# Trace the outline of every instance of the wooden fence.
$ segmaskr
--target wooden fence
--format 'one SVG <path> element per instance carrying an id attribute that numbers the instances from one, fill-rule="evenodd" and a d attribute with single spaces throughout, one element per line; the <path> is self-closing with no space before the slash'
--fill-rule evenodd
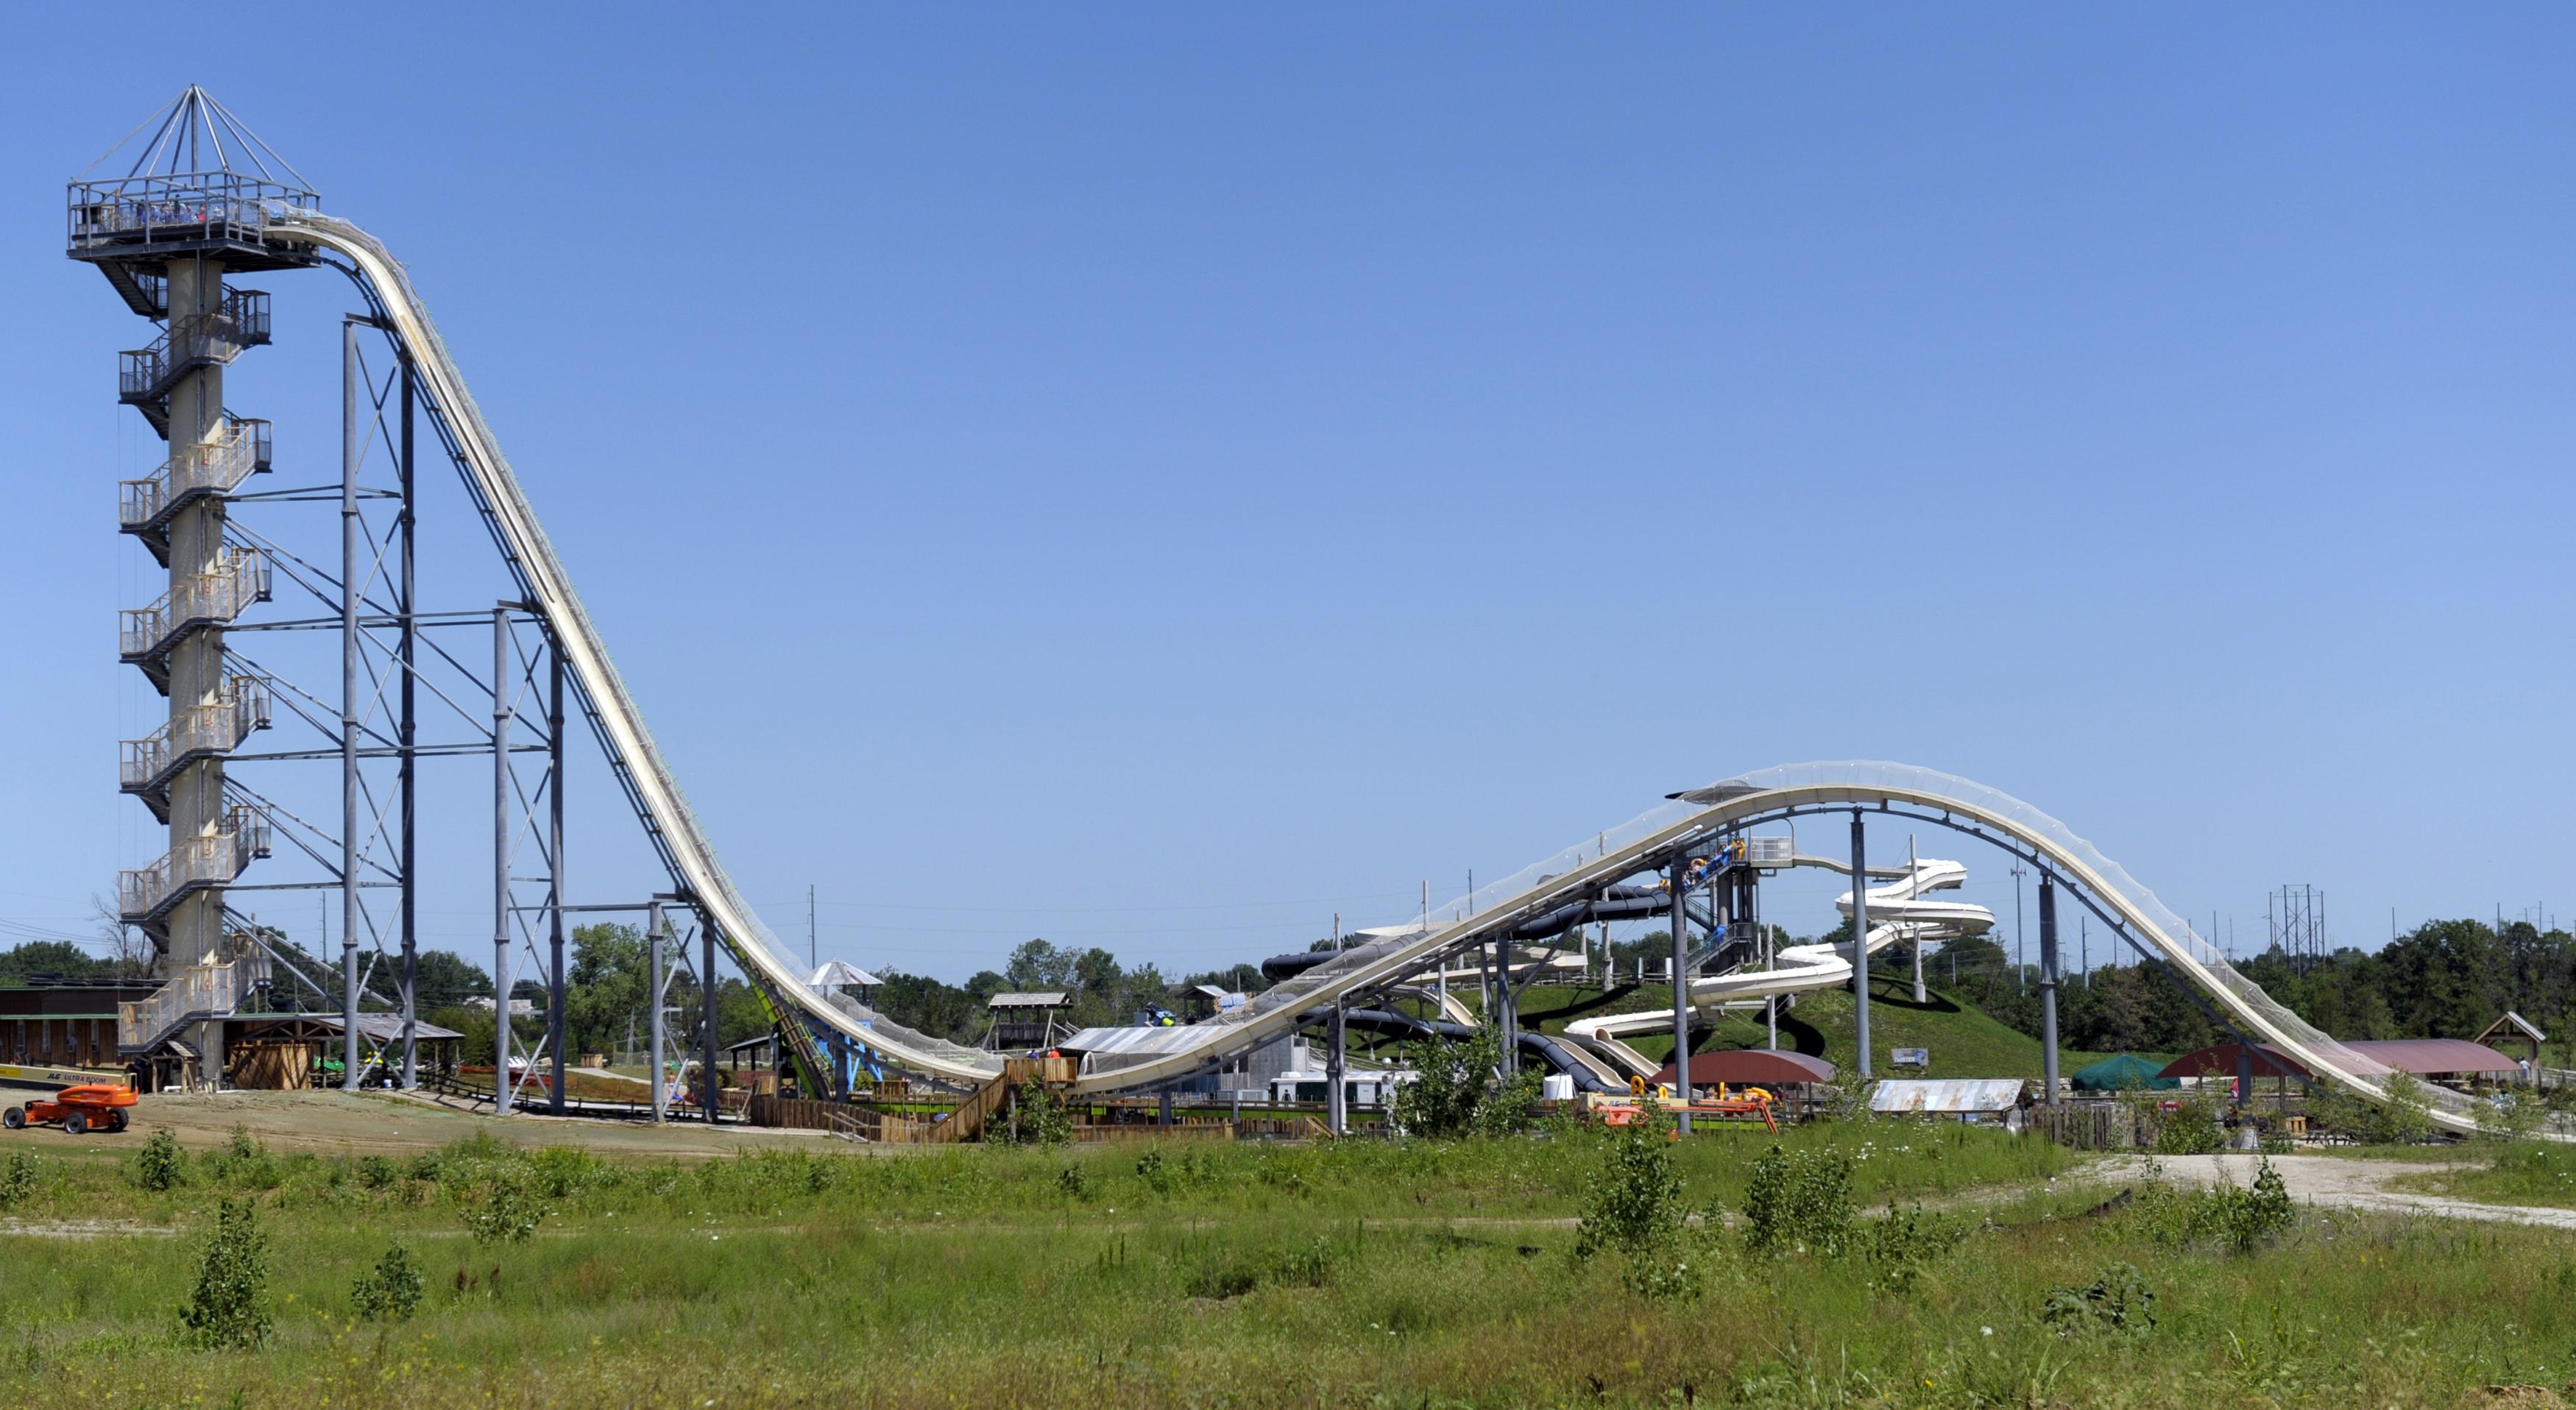
<path id="1" fill-rule="evenodd" d="M 2085 1102 L 2056 1107 L 2032 1106 L 2025 1114 L 2031 1131 L 2075 1149 L 2123 1149 L 2154 1144 L 2154 1129 L 2145 1115 L 2133 1104 L 2122 1102 Z"/>

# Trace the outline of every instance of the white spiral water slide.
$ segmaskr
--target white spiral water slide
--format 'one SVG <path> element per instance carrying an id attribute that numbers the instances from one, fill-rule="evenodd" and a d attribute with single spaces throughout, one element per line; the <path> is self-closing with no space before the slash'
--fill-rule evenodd
<path id="1" fill-rule="evenodd" d="M 1926 893 L 1956 889 L 1966 881 L 1966 867 L 1957 861 L 1921 859 L 1910 862 L 1890 883 L 1867 888 L 1867 912 L 1872 922 L 1865 943 L 1871 956 L 1900 939 L 1926 945 L 1985 933 L 1994 923 L 1988 908 L 1955 900 L 1929 898 Z M 1849 949 L 1827 943 L 1781 947 L 1767 969 L 1746 968 L 1690 981 L 1689 994 L 1694 1011 L 1732 1002 L 1844 987 L 1852 981 Z M 1671 1032 L 1673 1019 L 1669 1010 L 1608 1014 L 1567 1023 L 1564 1035 L 1608 1054 L 1630 1071 L 1650 1073 L 1660 1068 L 1620 1042 L 1627 1037 Z M 1802 856 L 1795 863 L 1848 871 L 1848 864 Z M 1853 909 L 1853 895 L 1847 891 L 1836 903 L 1847 918 Z"/>
<path id="2" fill-rule="evenodd" d="M 1766 769 L 1679 796 L 1627 823 L 1428 913 L 1453 919 L 1411 923 L 1266 991 L 1248 1005 L 1184 1031 L 1191 1041 L 1116 1070 L 1086 1075 L 1076 1086 L 1085 1093 L 1143 1086 L 1195 1074 L 1212 1061 L 1297 1030 L 1336 1000 L 1379 993 L 1504 929 L 1764 820 L 1840 809 L 1896 810 L 1986 837 L 2053 872 L 2107 922 L 2205 994 L 2251 1036 L 2274 1044 L 2319 1077 L 2369 1101 L 2385 1101 L 2390 1070 L 2311 1027 L 2232 969 L 2221 954 L 2123 870 L 2049 816 L 1996 790 L 1932 770 L 1885 763 L 1818 763 Z M 686 801 L 405 271 L 380 242 L 347 221 L 294 208 L 270 223 L 271 238 L 304 239 L 345 256 L 376 295 L 416 365 L 424 391 L 486 507 L 532 606 L 547 622 L 615 766 L 631 788 L 682 887 L 735 959 L 779 999 L 895 1066 L 953 1080 L 982 1081 L 999 1073 L 998 1056 L 913 1032 L 840 995 L 813 990 L 793 952 L 763 925 L 728 876 Z M 2473 1101 L 2433 1088 L 2433 1119 L 2456 1130 L 2476 1127 Z"/>

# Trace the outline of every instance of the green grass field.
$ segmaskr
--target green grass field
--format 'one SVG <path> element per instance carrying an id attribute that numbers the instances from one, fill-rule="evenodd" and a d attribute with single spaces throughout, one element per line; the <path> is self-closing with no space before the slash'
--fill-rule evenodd
<path id="1" fill-rule="evenodd" d="M 1271 1147 L 1200 1142 L 1078 1150 L 971 1149 L 891 1155 L 769 1154 L 687 1165 L 470 1144 L 400 1161 L 273 1155 L 255 1146 L 183 1158 L 183 1183 L 163 1193 L 137 1189 L 122 1156 L 39 1155 L 24 1177 L 10 1157 L 41 1145 L 0 1144 L 0 1321 L 0 1382 L 13 1404 L 186 1405 L 1493 1405 L 2450 1404 L 2487 1383 L 2563 1384 L 2576 1367 L 2576 1250 L 2563 1235 L 2482 1225 L 2310 1217 L 2277 1245 L 2246 1256 L 2160 1241 L 2144 1204 L 2104 1213 L 2055 1146 L 1957 1127 L 1867 1123 L 1792 1131 L 1780 1144 L 1844 1157 L 1856 1204 L 1930 1201 L 1961 1240 L 1900 1292 L 1871 1257 L 1756 1256 L 1730 1231 L 1680 1235 L 1699 1293 L 1658 1299 L 1632 1291 L 1621 1254 L 1577 1258 L 1574 1219 L 1604 1171 L 1610 1140 L 1585 1131 L 1497 1142 Z M 190 1350 L 178 1322 L 218 1199 L 250 1198 L 269 1243 L 268 1339 L 258 1350 Z M 2052 1289 L 2083 1287 L 2118 1262 L 2134 1263 L 2156 1298 L 2153 1328 L 2062 1330 L 2040 1319 Z M 1675 1149 L 1687 1204 L 1741 1212 L 1761 1134 L 1734 1129 Z M 351 1284 L 399 1242 L 428 1276 L 416 1318 L 376 1324 L 354 1318 Z M 511 1212 L 541 1211 L 532 1238 L 477 1241 Z"/>
<path id="2" fill-rule="evenodd" d="M 2402 1177 L 2393 1183 L 2393 1187 L 2487 1203 L 2576 1208 L 2576 1150 L 2554 1145 L 2483 1146 L 2471 1148 L 2487 1159 L 2483 1165 Z M 2467 1152 L 2451 1147 L 2446 1153 L 2457 1156 Z"/>

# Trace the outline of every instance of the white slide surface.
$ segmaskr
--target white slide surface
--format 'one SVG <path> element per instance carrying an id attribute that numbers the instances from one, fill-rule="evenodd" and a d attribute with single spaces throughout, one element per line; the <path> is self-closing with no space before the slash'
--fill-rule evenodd
<path id="1" fill-rule="evenodd" d="M 2048 815 L 1994 789 L 1931 770 L 1887 763 L 1843 762 L 1769 768 L 1689 793 L 1429 913 L 1454 919 L 1404 926 L 1262 993 L 1251 1004 L 1190 1029 L 1188 1045 L 1077 1082 L 1076 1091 L 1118 1090 L 1193 1075 L 1214 1059 L 1297 1030 L 1325 1004 L 1379 993 L 1485 938 L 1761 820 L 1832 810 L 1906 808 L 1912 816 L 1987 837 L 2047 867 L 2139 945 L 2156 951 L 2179 978 L 2204 992 L 2250 1035 L 2276 1045 L 2320 1077 L 2369 1101 L 2385 1101 L 2389 1069 L 2311 1027 L 2233 970 L 2221 954 L 2119 867 Z M 416 366 L 433 414 L 444 422 L 536 609 L 550 626 L 608 747 L 663 844 L 675 875 L 733 957 L 783 1000 L 893 1065 L 954 1080 L 981 1081 L 999 1072 L 997 1056 L 908 1031 L 842 996 L 812 990 L 798 956 L 763 925 L 735 886 L 694 816 L 405 271 L 379 242 L 347 221 L 295 208 L 271 225 L 271 234 L 304 239 L 345 256 L 375 292 Z M 2472 1099 L 2435 1089 L 2433 1119 L 2450 1129 L 2476 1129 Z"/>

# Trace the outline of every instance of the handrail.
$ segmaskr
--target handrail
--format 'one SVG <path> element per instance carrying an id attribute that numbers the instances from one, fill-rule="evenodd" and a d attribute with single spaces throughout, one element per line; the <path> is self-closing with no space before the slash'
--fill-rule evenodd
<path id="1" fill-rule="evenodd" d="M 188 839 L 146 867 L 119 872 L 119 915 L 131 924 L 159 914 L 175 896 L 197 886 L 226 884 L 239 876 L 251 860 L 268 855 L 270 848 L 270 824 L 265 814 L 252 805 L 235 804 L 215 831 Z"/>
<path id="2" fill-rule="evenodd" d="M 269 566 L 259 550 L 251 548 L 227 548 L 215 569 L 193 575 L 168 591 L 147 608 L 121 610 L 120 652 L 128 659 L 150 656 L 192 623 L 223 623 L 232 621 L 250 606 L 270 595 Z"/>
<path id="3" fill-rule="evenodd" d="M 271 431 L 266 420 L 238 420 L 229 422 L 215 439 L 174 447 L 170 456 L 149 478 L 120 482 L 120 525 L 129 530 L 157 521 L 176 501 L 198 493 L 228 494 L 269 461 Z"/>
<path id="4" fill-rule="evenodd" d="M 146 738 L 121 742 L 120 785 L 127 790 L 147 788 L 161 780 L 180 760 L 195 753 L 230 753 L 252 732 L 269 726 L 272 720 L 272 698 L 265 677 L 229 674 L 214 702 L 185 708 Z"/>

